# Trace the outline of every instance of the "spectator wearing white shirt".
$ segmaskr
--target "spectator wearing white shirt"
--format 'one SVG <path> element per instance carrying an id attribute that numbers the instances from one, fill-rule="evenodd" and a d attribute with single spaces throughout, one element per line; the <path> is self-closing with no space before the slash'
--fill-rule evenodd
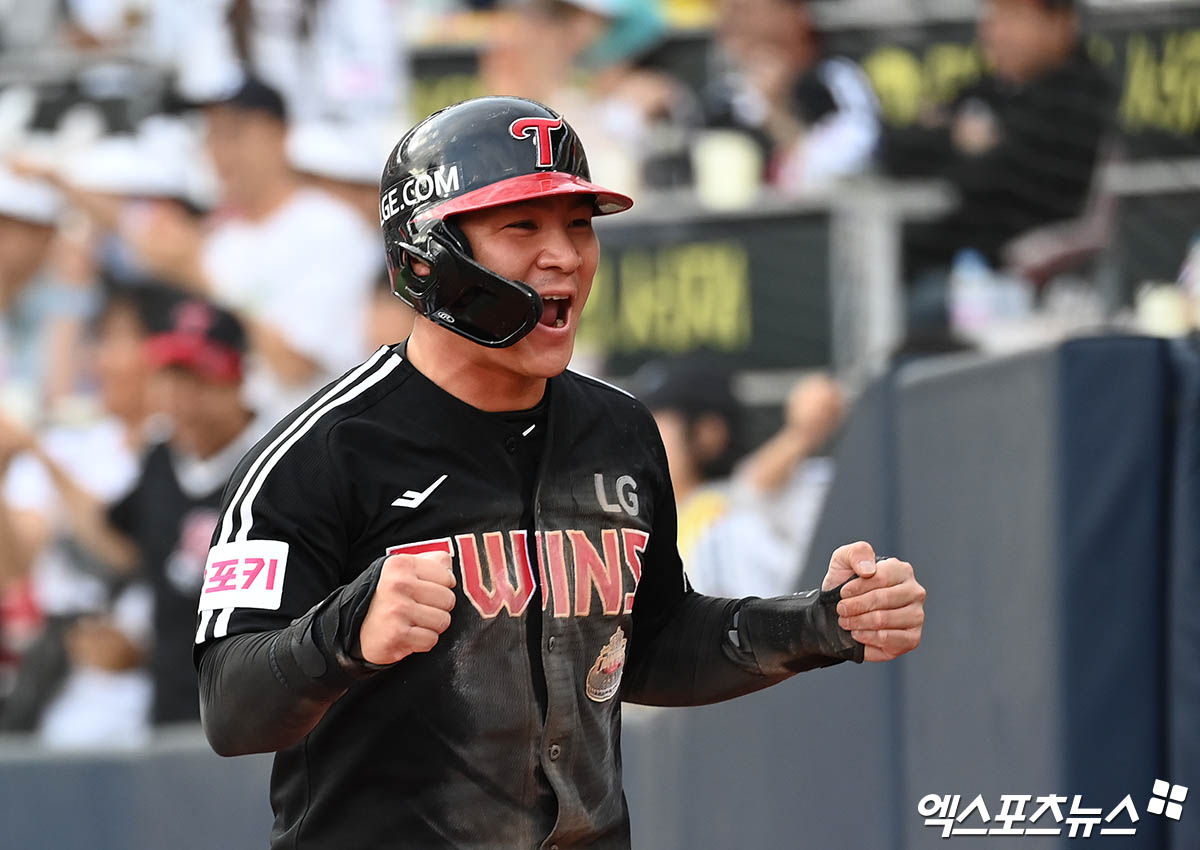
<path id="1" fill-rule="evenodd" d="M 383 128 L 371 123 L 352 123 L 328 121 L 312 121 L 290 126 L 287 142 L 288 161 L 309 185 L 343 200 L 357 211 L 370 229 L 377 229 L 380 216 L 379 190 L 382 165 L 390 150 L 390 136 L 383 136 Z M 380 271 L 386 271 L 382 258 L 379 263 Z"/>
<path id="2" fill-rule="evenodd" d="M 267 423 L 286 413 L 323 384 L 360 361 L 366 353 L 363 331 L 372 285 L 378 269 L 378 236 L 351 207 L 333 196 L 306 185 L 286 160 L 287 110 L 279 93 L 260 81 L 247 77 L 231 95 L 203 107 L 207 126 L 206 145 L 220 185 L 221 198 L 207 233 L 198 230 L 182 216 L 163 210 L 143 223 L 134 240 L 142 257 L 157 274 L 233 310 L 250 332 L 251 356 L 245 389 L 248 401 Z"/>

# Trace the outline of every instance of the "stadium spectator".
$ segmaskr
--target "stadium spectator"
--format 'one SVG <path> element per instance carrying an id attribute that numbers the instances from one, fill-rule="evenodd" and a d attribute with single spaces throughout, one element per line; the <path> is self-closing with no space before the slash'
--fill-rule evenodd
<path id="1" fill-rule="evenodd" d="M 206 234 L 176 210 L 156 208 L 129 235 L 142 259 L 158 275 L 235 311 L 249 332 L 254 356 L 246 379 L 250 405 L 269 422 L 286 412 L 331 378 L 358 362 L 365 354 L 362 332 L 372 282 L 379 266 L 378 236 L 351 208 L 332 196 L 304 185 L 286 158 L 287 112 L 277 91 L 251 77 L 227 97 L 204 107 L 208 146 L 220 185 L 221 200 Z"/>
<path id="2" fill-rule="evenodd" d="M 175 73 L 181 93 L 190 99 L 208 101 L 237 83 L 244 68 L 282 93 L 296 118 L 305 121 L 333 116 L 345 120 L 376 119 L 406 112 L 408 70 L 405 40 L 397 37 L 396 15 L 404 5 L 390 0 L 222 0 L 182 3 L 171 0 L 153 0 L 150 56 Z"/>
<path id="3" fill-rule="evenodd" d="M 1080 37 L 1080 18 L 1076 0 L 987 0 L 979 20 L 978 39 L 990 71 L 977 83 L 963 90 L 947 109 L 926 108 L 919 126 L 891 131 L 885 140 L 883 159 L 886 170 L 897 176 L 933 176 L 948 179 L 960 194 L 959 207 L 939 220 L 908 227 L 904 236 L 905 278 L 911 289 L 910 324 L 945 325 L 946 275 L 959 251 L 973 248 L 995 267 L 1000 263 L 1004 244 L 1035 227 L 1077 218 L 1084 208 L 1101 146 L 1113 117 L 1114 100 L 1110 82 L 1089 57 Z"/>
<path id="4" fill-rule="evenodd" d="M 141 122 L 134 132 L 107 135 L 59 160 L 16 154 L 10 164 L 20 175 L 45 181 L 61 192 L 68 206 L 83 213 L 94 231 L 93 261 L 113 283 L 134 285 L 158 280 L 134 249 L 143 221 L 163 214 L 189 221 L 193 230 L 201 227 L 202 180 L 194 164 L 202 155 L 194 135 L 182 119 L 165 115 L 153 115 Z"/>
<path id="5" fill-rule="evenodd" d="M 804 192 L 822 189 L 839 177 L 864 171 L 872 165 L 880 134 L 877 101 L 869 81 L 859 66 L 847 58 L 826 55 L 807 0 L 720 0 L 715 36 L 710 61 L 710 81 L 704 98 L 707 125 L 740 129 L 754 136 L 763 150 L 767 181 L 789 192 Z"/>
<path id="6" fill-rule="evenodd" d="M 781 595 L 795 590 L 811 535 L 833 473 L 829 460 L 818 455 L 842 421 L 844 402 L 836 383 L 821 374 L 801 379 L 789 394 L 784 425 L 776 435 L 741 460 L 743 413 L 732 392 L 732 374 L 708 356 L 650 363 L 635 378 L 639 398 L 651 409 L 663 437 L 679 512 L 678 544 L 689 578 L 698 591 L 715 595 Z"/>
<path id="7" fill-rule="evenodd" d="M 82 543 L 118 575 L 142 577 L 153 589 L 153 639 L 148 662 L 153 684 L 152 723 L 161 724 L 198 720 L 198 694 L 189 663 L 196 599 L 201 587 L 210 539 L 217 523 L 217 505 L 230 472 L 262 432 L 242 399 L 242 377 L 246 340 L 244 330 L 234 315 L 195 298 L 184 298 L 171 306 L 165 330 L 150 335 L 141 351 L 152 370 L 148 382 L 150 404 L 165 413 L 171 426 L 168 433 L 152 435 L 129 488 L 112 506 L 80 493 L 65 499 L 71 528 Z M 50 473 L 62 496 L 70 492 L 69 478 L 44 452 L 39 458 Z"/>
<path id="8" fill-rule="evenodd" d="M 313 187 L 340 199 L 355 209 L 372 232 L 379 226 L 379 185 L 382 165 L 388 153 L 379 143 L 380 134 L 374 126 L 315 121 L 291 126 L 289 130 L 286 147 L 289 164 Z"/>
<path id="9" fill-rule="evenodd" d="M 96 421 L 56 426 L 36 437 L 14 422 L 0 418 L 0 455 L 10 458 L 0 501 L 0 585 L 29 580 L 35 601 L 46 620 L 40 636 L 24 653 L 14 688 L 0 716 L 0 729 L 30 731 L 40 727 L 45 741 L 53 746 L 140 742 L 149 709 L 149 682 L 140 667 L 151 616 L 144 593 L 111 576 L 104 556 L 107 549 L 71 520 L 98 523 L 103 505 L 119 497 L 134 481 L 149 412 L 146 391 L 147 369 L 142 349 L 153 304 L 148 292 L 119 290 L 111 296 L 98 317 L 96 339 L 90 356 L 104 417 Z"/>
<path id="10" fill-rule="evenodd" d="M 149 337 L 145 350 L 152 368 L 151 392 L 171 421 L 170 437 L 151 446 L 143 458 L 135 486 L 107 513 L 111 532 L 124 538 L 137 556 L 124 564 L 128 568 L 139 566 L 154 590 L 154 641 L 149 664 L 154 685 L 152 720 L 156 724 L 199 720 L 196 682 L 189 665 L 196 600 L 202 584 L 208 547 L 218 520 L 216 509 L 232 469 L 262 432 L 242 397 L 242 375 L 247 336 L 235 315 L 191 297 L 173 307 L 169 329 Z"/>
<path id="11" fill-rule="evenodd" d="M 0 169 L 0 400 L 5 410 L 27 421 L 37 420 L 72 388 L 73 364 L 86 319 L 95 306 L 89 292 L 57 278 L 51 266 L 59 216 L 62 210 L 62 196 L 45 182 L 20 177 L 6 169 Z"/>

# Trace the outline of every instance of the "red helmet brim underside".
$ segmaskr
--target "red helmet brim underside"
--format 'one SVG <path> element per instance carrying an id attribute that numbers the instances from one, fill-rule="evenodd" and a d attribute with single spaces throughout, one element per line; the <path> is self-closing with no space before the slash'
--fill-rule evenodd
<path id="1" fill-rule="evenodd" d="M 605 215 L 626 211 L 633 205 L 632 198 L 597 185 L 570 174 L 556 171 L 521 175 L 505 179 L 447 200 L 415 216 L 412 223 L 431 220 L 443 220 L 457 214 L 546 197 L 562 195 L 593 195 L 596 199 L 596 214 Z"/>

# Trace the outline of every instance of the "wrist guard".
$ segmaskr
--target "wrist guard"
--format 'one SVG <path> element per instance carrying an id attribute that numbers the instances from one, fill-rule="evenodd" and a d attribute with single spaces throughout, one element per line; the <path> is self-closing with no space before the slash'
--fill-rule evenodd
<path id="1" fill-rule="evenodd" d="M 359 631 L 367 612 L 381 573 L 384 558 L 380 558 L 350 583 L 340 588 L 289 626 L 278 633 L 270 648 L 271 668 L 281 683 L 294 690 L 318 698 L 344 690 L 355 682 L 369 677 L 389 666 L 373 664 L 362 659 L 358 650 Z"/>
<path id="2" fill-rule="evenodd" d="M 840 599 L 841 585 L 829 591 L 813 591 L 768 599 L 750 598 L 733 611 L 725 644 L 726 657 L 742 666 L 765 675 L 785 675 L 828 666 L 848 660 L 860 663 L 864 660 L 864 647 L 853 639 L 848 631 L 839 627 L 836 607 Z"/>

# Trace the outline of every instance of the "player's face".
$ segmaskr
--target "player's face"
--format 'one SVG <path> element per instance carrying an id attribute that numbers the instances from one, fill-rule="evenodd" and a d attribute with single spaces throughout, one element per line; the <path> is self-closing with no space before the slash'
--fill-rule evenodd
<path id="1" fill-rule="evenodd" d="M 464 214 L 458 221 L 478 262 L 504 277 L 525 282 L 543 297 L 543 314 L 540 323 L 515 345 L 504 349 L 479 348 L 478 355 L 492 365 L 525 377 L 548 378 L 561 373 L 570 361 L 582 311 L 590 292 L 598 261 L 599 245 L 592 226 L 593 202 L 590 196 L 553 196 Z"/>

